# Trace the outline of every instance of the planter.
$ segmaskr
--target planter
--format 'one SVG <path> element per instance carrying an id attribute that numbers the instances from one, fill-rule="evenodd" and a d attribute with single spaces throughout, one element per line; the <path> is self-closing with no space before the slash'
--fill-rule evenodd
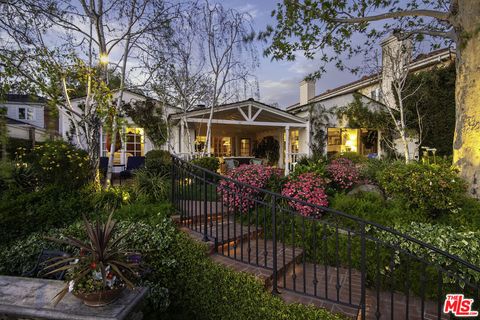
<path id="1" fill-rule="evenodd" d="M 98 307 L 107 305 L 117 300 L 122 294 L 126 287 L 122 287 L 120 288 L 100 291 L 86 294 L 82 293 L 73 293 L 73 295 L 82 300 L 85 305 L 93 307 Z"/>

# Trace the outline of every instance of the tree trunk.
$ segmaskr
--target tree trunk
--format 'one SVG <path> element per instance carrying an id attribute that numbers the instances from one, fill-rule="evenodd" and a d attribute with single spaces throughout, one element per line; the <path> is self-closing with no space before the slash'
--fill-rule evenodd
<path id="1" fill-rule="evenodd" d="M 476 198 L 480 198 L 480 32 L 478 28 L 480 13 L 480 1 L 462 0 L 458 0 L 458 9 L 457 20 L 462 29 L 457 31 L 457 34 L 462 37 L 457 45 L 457 57 L 456 88 L 455 92 L 456 98 L 456 125 L 453 148 L 453 162 L 460 170 L 460 176 L 465 179 L 468 185 L 468 192 Z"/>

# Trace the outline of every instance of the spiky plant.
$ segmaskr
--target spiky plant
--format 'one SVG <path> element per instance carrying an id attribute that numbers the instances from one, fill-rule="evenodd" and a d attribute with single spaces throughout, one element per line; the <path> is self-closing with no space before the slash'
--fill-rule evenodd
<path id="1" fill-rule="evenodd" d="M 120 282 L 130 288 L 135 287 L 131 279 L 138 276 L 137 272 L 139 267 L 138 261 L 130 261 L 129 256 L 132 252 L 122 247 L 122 239 L 129 233 L 127 232 L 114 238 L 116 221 L 112 219 L 112 212 L 105 223 L 102 223 L 98 220 L 94 223 L 89 222 L 87 218 L 83 216 L 85 230 L 87 237 L 87 242 L 68 236 L 63 239 L 59 239 L 49 238 L 49 240 L 79 248 L 79 254 L 71 257 L 59 257 L 51 259 L 47 267 L 49 271 L 44 275 L 54 274 L 59 272 L 66 271 L 71 280 L 67 282 L 65 286 L 54 298 L 55 306 L 69 291 L 70 281 L 73 281 L 74 285 L 93 277 L 93 272 L 100 272 L 101 276 L 102 287 L 103 291 L 108 289 L 107 283 L 113 273 L 120 281 Z"/>

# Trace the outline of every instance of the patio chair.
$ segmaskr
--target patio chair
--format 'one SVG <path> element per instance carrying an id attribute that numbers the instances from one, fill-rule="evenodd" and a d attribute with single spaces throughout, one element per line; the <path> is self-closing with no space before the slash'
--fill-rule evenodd
<path id="1" fill-rule="evenodd" d="M 249 163 L 251 164 L 258 165 L 262 165 L 263 163 L 263 159 L 253 158 L 254 159 L 250 159 Z"/>
<path id="2" fill-rule="evenodd" d="M 52 274 L 46 275 L 49 271 L 59 268 L 68 264 L 68 263 L 57 265 L 50 269 L 49 266 L 59 260 L 51 260 L 54 258 L 67 258 L 71 256 L 66 253 L 61 251 L 53 250 L 42 249 L 42 250 L 38 257 L 36 264 L 33 269 L 23 273 L 22 276 L 27 277 L 32 277 L 48 279 L 63 280 L 66 272 L 65 270 L 57 272 Z"/>
<path id="3" fill-rule="evenodd" d="M 99 170 L 103 177 L 106 177 L 107 171 L 108 169 L 109 157 L 100 157 L 99 162 Z"/>
<path id="4" fill-rule="evenodd" d="M 226 170 L 227 172 L 239 166 L 239 161 L 234 159 L 226 159 L 225 162 L 226 166 Z"/>
<path id="5" fill-rule="evenodd" d="M 126 179 L 131 178 L 134 171 L 144 167 L 145 163 L 145 157 L 141 156 L 129 156 L 127 160 L 127 164 L 125 170 L 123 170 L 120 174 L 120 184 L 122 181 L 122 179 Z"/>

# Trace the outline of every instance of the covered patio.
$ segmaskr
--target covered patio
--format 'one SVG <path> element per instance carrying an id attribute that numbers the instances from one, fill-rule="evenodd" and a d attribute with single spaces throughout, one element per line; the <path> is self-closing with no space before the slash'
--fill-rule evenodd
<path id="1" fill-rule="evenodd" d="M 206 146 L 207 126 L 210 113 L 210 108 L 203 108 L 184 113 L 171 115 L 171 119 L 177 122 L 174 134 L 174 147 L 177 154 L 188 156 L 203 153 L 218 157 L 222 160 L 226 158 L 235 158 L 244 163 L 257 156 L 255 151 L 262 140 L 267 137 L 271 137 L 277 141 L 279 146 L 278 163 L 273 164 L 281 168 L 285 168 L 286 174 L 290 171 L 300 157 L 308 154 L 308 121 L 290 114 L 280 109 L 250 99 L 243 101 L 219 106 L 215 108 L 212 120 L 211 150 L 205 150 Z"/>

